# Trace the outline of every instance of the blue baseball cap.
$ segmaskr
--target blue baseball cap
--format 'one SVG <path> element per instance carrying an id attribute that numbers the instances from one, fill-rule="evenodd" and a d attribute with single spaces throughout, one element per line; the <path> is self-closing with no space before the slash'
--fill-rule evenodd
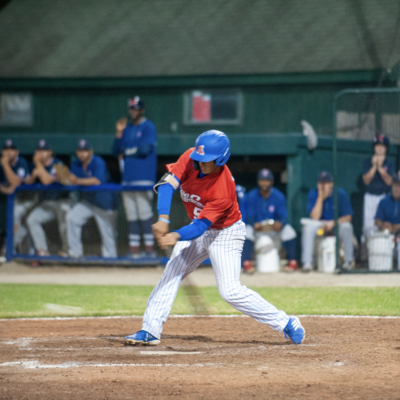
<path id="1" fill-rule="evenodd" d="M 373 142 L 373 146 L 377 145 L 378 144 L 382 144 L 389 148 L 390 144 L 390 142 L 388 138 L 382 133 L 378 133 L 374 138 Z"/>
<path id="2" fill-rule="evenodd" d="M 333 177 L 331 173 L 327 171 L 323 171 L 319 174 L 318 179 L 318 183 L 324 183 L 333 182 Z"/>
<path id="3" fill-rule="evenodd" d="M 42 139 L 40 139 L 36 147 L 36 150 L 52 150 L 52 147 L 48 144 L 46 140 Z"/>
<path id="4" fill-rule="evenodd" d="M 128 99 L 128 108 L 131 109 L 135 109 L 137 110 L 146 108 L 144 106 L 144 102 L 141 100 L 139 96 L 135 96 L 135 97 Z"/>
<path id="5" fill-rule="evenodd" d="M 4 151 L 6 149 L 12 149 L 17 150 L 17 147 L 16 146 L 11 139 L 7 139 L 4 144 L 3 147 Z"/>
<path id="6" fill-rule="evenodd" d="M 92 150 L 93 148 L 91 144 L 91 143 L 84 139 L 82 139 L 78 141 L 77 145 L 76 150 Z"/>
<path id="7" fill-rule="evenodd" d="M 274 181 L 274 176 L 272 172 L 268 169 L 266 168 L 259 170 L 257 177 L 258 180 L 267 180 Z"/>

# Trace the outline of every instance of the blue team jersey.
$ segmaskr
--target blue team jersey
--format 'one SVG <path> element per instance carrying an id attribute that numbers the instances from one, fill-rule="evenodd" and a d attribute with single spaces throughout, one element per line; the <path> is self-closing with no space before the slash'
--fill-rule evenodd
<path id="1" fill-rule="evenodd" d="M 375 219 L 378 219 L 384 222 L 388 222 L 392 224 L 400 224 L 400 200 L 395 200 L 392 195 L 388 195 L 380 201 L 375 217 Z"/>
<path id="2" fill-rule="evenodd" d="M 147 119 L 137 125 L 130 124 L 126 126 L 120 139 L 116 138 L 113 147 L 113 153 L 117 156 L 122 153 L 124 157 L 124 170 L 122 176 L 122 184 L 131 185 L 155 185 L 157 166 L 157 155 L 156 151 L 157 139 L 157 134 L 156 129 L 153 123 Z"/>
<path id="3" fill-rule="evenodd" d="M 100 184 L 104 184 L 110 182 L 110 175 L 105 161 L 99 156 L 93 155 L 91 160 L 86 169 L 84 169 L 80 160 L 78 159 L 71 164 L 70 172 L 79 178 L 89 178 L 96 177 L 100 182 Z M 104 190 L 106 191 L 84 192 L 80 192 L 80 198 L 96 206 L 109 210 L 113 208 L 114 192 Z"/>
<path id="4" fill-rule="evenodd" d="M 242 186 L 237 184 L 236 187 L 237 200 L 239 205 L 239 209 L 241 213 L 242 217 L 242 221 L 246 223 L 247 215 L 247 200 L 246 189 Z"/>
<path id="5" fill-rule="evenodd" d="M 353 215 L 353 210 L 349 199 L 346 192 L 342 188 L 338 188 L 338 216 L 340 217 L 348 215 Z M 322 214 L 320 220 L 325 220 L 329 221 L 334 219 L 334 205 L 333 192 L 331 196 L 324 200 L 323 205 Z M 314 206 L 318 196 L 318 189 L 313 189 L 309 192 L 308 199 L 307 210 L 309 216 Z"/>
<path id="6" fill-rule="evenodd" d="M 286 199 L 283 193 L 276 188 L 272 187 L 270 191 L 270 196 L 266 199 L 261 196 L 258 188 L 251 190 L 247 197 L 247 223 L 252 224 L 268 219 L 272 219 L 276 221 L 281 222 L 284 226 L 287 222 L 288 215 L 287 210 Z"/>
<path id="7" fill-rule="evenodd" d="M 14 165 L 11 166 L 11 168 L 16 175 L 21 179 L 21 182 L 24 182 L 25 178 L 30 175 L 28 162 L 27 162 L 25 158 L 21 157 L 18 157 Z M 8 187 L 9 183 L 5 175 L 2 165 L 0 163 L 0 184 L 1 184 Z"/>
<path id="8" fill-rule="evenodd" d="M 68 196 L 68 192 L 56 190 L 47 190 L 43 191 L 43 200 L 56 200 L 69 197 Z M 46 170 L 51 176 L 55 178 L 56 177 L 55 173 L 56 173 L 54 165 L 63 165 L 62 161 L 56 158 L 52 158 L 51 163 L 47 166 L 43 166 Z M 45 185 L 50 188 L 51 188 L 52 185 L 59 187 L 59 183 L 54 183 L 51 185 Z M 42 182 L 38 179 L 37 178 L 35 183 L 40 183 Z M 32 169 L 36 166 L 32 165 Z"/>
<path id="9" fill-rule="evenodd" d="M 366 186 L 366 191 L 371 194 L 375 195 L 379 195 L 386 194 L 390 191 L 390 186 L 386 185 L 378 171 L 376 171 L 374 176 L 370 184 Z M 388 174 L 393 176 L 396 172 L 395 166 L 393 162 L 389 159 L 385 158 L 383 165 L 382 165 Z M 363 175 L 369 171 L 372 167 L 371 158 L 364 161 L 363 168 Z"/>

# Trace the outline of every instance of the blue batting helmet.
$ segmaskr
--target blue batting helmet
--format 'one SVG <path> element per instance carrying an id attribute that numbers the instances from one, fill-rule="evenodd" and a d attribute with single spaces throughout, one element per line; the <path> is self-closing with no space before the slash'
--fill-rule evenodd
<path id="1" fill-rule="evenodd" d="M 197 139 L 195 145 L 195 150 L 191 153 L 190 158 L 194 160 L 196 168 L 196 162 L 204 162 L 215 161 L 215 166 L 223 166 L 228 160 L 230 156 L 230 143 L 228 138 L 223 132 L 215 130 L 210 130 L 201 134 Z"/>

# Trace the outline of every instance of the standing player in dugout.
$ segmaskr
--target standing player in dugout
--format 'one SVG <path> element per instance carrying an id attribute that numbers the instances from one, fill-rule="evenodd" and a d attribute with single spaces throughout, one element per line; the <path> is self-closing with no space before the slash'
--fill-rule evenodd
<path id="1" fill-rule="evenodd" d="M 205 259 L 210 258 L 214 271 L 219 292 L 222 298 L 234 308 L 279 332 L 284 331 L 285 337 L 292 340 L 294 344 L 301 344 L 305 337 L 305 331 L 297 317 L 287 315 L 284 311 L 280 311 L 255 292 L 240 284 L 241 256 L 245 235 L 245 225 L 242 221 L 237 201 L 234 178 L 226 164 L 230 155 L 230 145 L 228 137 L 222 132 L 214 130 L 204 132 L 198 137 L 194 148 L 187 150 L 176 163 L 167 165 L 168 171 L 153 188 L 158 194 L 158 222 L 153 225 L 153 232 L 161 247 L 174 246 L 173 252 L 162 277 L 150 296 L 143 319 L 142 330 L 124 338 L 127 345 L 141 344 L 150 345 L 158 345 L 160 341 L 163 325 L 167 320 L 182 279 L 195 270 Z M 192 223 L 176 231 L 169 233 L 169 219 L 172 196 L 179 187 L 184 205 Z"/>

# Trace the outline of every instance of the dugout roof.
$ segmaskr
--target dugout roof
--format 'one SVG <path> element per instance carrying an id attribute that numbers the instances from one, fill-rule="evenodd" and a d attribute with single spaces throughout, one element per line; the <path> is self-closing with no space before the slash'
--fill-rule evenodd
<path id="1" fill-rule="evenodd" d="M 392 67 L 400 60 L 399 1 L 394 0 L 192 0 L 12 0 L 0 12 L 0 78 L 33 77 L 47 78 L 173 76 L 247 74 L 265 74 L 368 70 Z"/>

